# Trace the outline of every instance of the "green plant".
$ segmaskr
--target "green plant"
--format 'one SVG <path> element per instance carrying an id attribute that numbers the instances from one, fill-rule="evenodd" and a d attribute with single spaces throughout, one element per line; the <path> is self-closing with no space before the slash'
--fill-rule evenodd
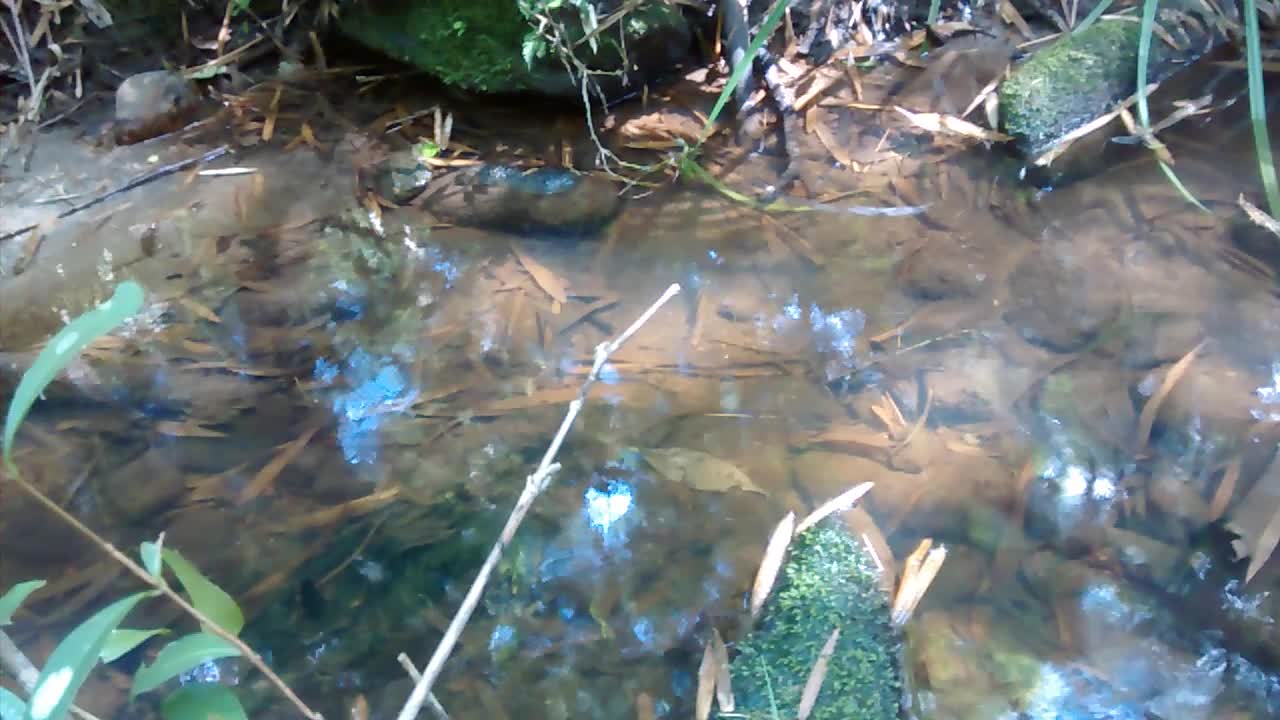
<path id="1" fill-rule="evenodd" d="M 1270 214 L 1274 217 L 1280 217 L 1280 186 L 1272 154 L 1266 118 L 1266 104 L 1262 78 L 1261 44 L 1256 4 L 1255 0 L 1244 0 L 1246 52 L 1246 66 L 1250 108 L 1250 116 L 1260 174 Z"/>
<path id="2" fill-rule="evenodd" d="M 733 689 L 737 701 L 736 714 L 721 717 L 743 717 L 754 720 L 778 717 L 795 717 L 807 679 L 834 628 L 841 630 L 816 704 L 810 716 L 814 720 L 891 720 L 898 716 L 900 677 L 897 662 L 898 637 L 891 626 L 887 599 L 879 587 L 875 568 L 862 544 L 841 528 L 838 521 L 828 519 L 794 538 L 778 584 L 764 606 L 759 625 L 737 645 L 738 654 L 731 664 Z"/>
<path id="3" fill-rule="evenodd" d="M 46 387 L 87 344 L 116 328 L 141 308 L 146 294 L 138 284 L 129 281 L 119 284 L 109 300 L 72 321 L 47 343 L 23 376 L 7 410 L 3 436 L 2 452 L 5 470 L 16 483 L 152 587 L 116 600 L 75 627 L 54 649 L 31 688 L 26 703 L 9 691 L 0 692 L 0 720 L 62 720 L 80 688 L 99 662 L 113 662 L 152 637 L 169 632 L 165 628 L 137 629 L 119 627 L 132 610 L 144 599 L 164 595 L 201 623 L 202 629 L 171 641 L 160 650 L 152 664 L 143 666 L 135 673 L 131 698 L 156 689 L 168 681 L 208 661 L 245 654 L 295 701 L 308 717 L 315 717 L 236 636 L 244 625 L 243 614 L 235 601 L 176 551 L 162 547 L 163 535 L 154 543 L 143 543 L 140 548 L 141 566 L 129 559 L 29 484 L 22 477 L 13 460 L 13 444 L 21 424 Z M 207 719 L 237 720 L 246 717 L 235 694 L 220 685 L 182 687 L 163 702 L 163 713 L 168 720 Z M 7 625 L 22 602 L 45 583 L 42 579 L 18 583 L 0 598 L 0 627 Z M 166 566 L 178 580 L 189 600 L 184 600 L 166 582 L 163 572 Z"/>
<path id="4" fill-rule="evenodd" d="M 160 594 L 152 590 L 131 594 L 105 607 L 71 630 L 53 651 L 40 674 L 26 703 L 15 696 L 0 697 L 0 720 L 58 720 L 65 716 L 79 688 L 98 664 L 114 662 L 154 636 L 168 633 L 167 628 L 141 629 L 121 628 L 121 624 L 140 601 Z M 201 630 L 170 641 L 158 652 L 153 663 L 141 666 L 134 676 L 131 698 L 156 689 L 166 682 L 206 662 L 240 655 L 240 650 L 221 638 Z M 244 624 L 241 611 L 231 598 L 172 549 L 161 550 L 159 542 L 142 544 L 141 553 L 145 563 L 160 579 L 163 565 L 177 577 L 192 604 L 207 617 L 217 620 L 224 629 L 238 633 Z M 216 716 L 228 720 L 246 717 L 233 691 L 217 684 L 209 687 L 186 686 L 177 690 L 164 703 L 164 717 L 170 720 Z M 42 579 L 18 584 L 0 598 L 0 625 L 8 624 L 14 611 L 29 594 L 45 584 Z"/>

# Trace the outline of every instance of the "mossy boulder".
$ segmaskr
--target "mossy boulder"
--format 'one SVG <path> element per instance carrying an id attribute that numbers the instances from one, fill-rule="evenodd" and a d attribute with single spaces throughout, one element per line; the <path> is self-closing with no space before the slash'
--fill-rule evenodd
<path id="1" fill-rule="evenodd" d="M 1019 148 L 1028 155 L 1038 155 L 1051 147 L 1062 137 L 1111 110 L 1116 103 L 1132 95 L 1137 88 L 1137 60 L 1140 31 L 1139 23 L 1131 19 L 1102 19 L 1082 31 L 1070 34 L 1037 52 L 1016 67 L 998 91 L 1002 130 L 1014 137 Z M 1203 39 L 1188 43 L 1185 51 L 1174 50 L 1157 37 L 1152 40 L 1147 82 L 1157 82 L 1167 77 L 1184 63 L 1194 59 L 1203 47 Z"/>
<path id="2" fill-rule="evenodd" d="M 879 586 L 879 572 L 864 547 L 833 520 L 828 520 L 798 536 L 791 545 L 790 556 L 754 630 L 736 646 L 737 654 L 730 665 L 737 712 L 722 717 L 743 717 L 753 720 L 796 717 L 802 692 L 811 671 L 833 629 L 841 629 L 811 720 L 892 720 L 898 717 L 901 686 L 899 659 L 900 638 L 891 625 L 888 599 Z"/>
<path id="3" fill-rule="evenodd" d="M 619 21 L 588 36 L 586 28 L 599 25 L 623 9 L 623 3 L 607 0 L 355 0 L 344 7 L 339 24 L 344 32 L 362 44 L 428 72 L 448 84 L 465 90 L 487 93 L 528 92 L 552 96 L 577 97 L 581 92 L 577 81 L 568 73 L 563 60 L 577 60 L 598 75 L 592 75 L 606 93 L 615 92 L 629 83 L 666 70 L 687 54 L 692 38 L 690 26 L 678 6 L 658 0 L 644 0 L 627 10 Z M 544 18 L 552 18 L 564 28 L 575 58 L 561 58 L 538 30 Z"/>

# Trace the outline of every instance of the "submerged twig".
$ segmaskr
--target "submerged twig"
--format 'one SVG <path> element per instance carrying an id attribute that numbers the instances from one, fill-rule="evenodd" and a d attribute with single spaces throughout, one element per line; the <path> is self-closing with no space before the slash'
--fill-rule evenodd
<path id="1" fill-rule="evenodd" d="M 660 308 L 680 291 L 680 285 L 673 283 L 636 321 L 613 340 L 599 345 L 595 348 L 593 364 L 576 397 L 570 403 L 564 419 L 535 472 L 526 478 L 526 485 L 495 543 L 409 697 L 398 715 L 396 720 L 412 720 L 417 717 L 434 683 L 462 633 L 507 545 L 511 542 L 534 501 L 548 485 L 551 477 L 560 467 L 554 460 L 569 430 L 584 404 L 590 390 L 610 356 L 645 324 Z"/>

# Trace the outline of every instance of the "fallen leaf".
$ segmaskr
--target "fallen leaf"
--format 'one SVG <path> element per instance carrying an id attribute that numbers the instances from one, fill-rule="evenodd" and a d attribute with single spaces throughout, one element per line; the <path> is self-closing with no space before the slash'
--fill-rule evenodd
<path id="1" fill-rule="evenodd" d="M 227 437 L 225 433 L 206 428 L 193 421 L 158 421 L 154 426 L 157 432 L 166 435 L 177 437 L 191 437 L 220 438 Z"/>
<path id="2" fill-rule="evenodd" d="M 255 498 L 271 486 L 281 471 L 298 456 L 319 428 L 313 427 L 306 431 L 299 437 L 283 446 L 278 454 L 258 472 L 255 476 L 243 489 L 237 499 L 238 503 L 243 504 Z"/>
<path id="3" fill-rule="evenodd" d="M 807 720 L 812 712 L 826 676 L 829 664 L 839 638 L 840 632 L 838 626 L 831 633 L 823 647 L 805 683 L 797 710 L 797 720 Z"/>
<path id="4" fill-rule="evenodd" d="M 567 301 L 566 284 L 560 277 L 540 263 L 534 260 L 522 252 L 513 243 L 512 250 L 514 255 L 534 280 L 537 285 L 542 289 L 554 300 L 563 306 Z"/>
<path id="5" fill-rule="evenodd" d="M 1280 508 L 1277 509 L 1260 535 L 1246 572 L 1246 583 L 1248 583 L 1265 564 L 1280 543 Z"/>
<path id="6" fill-rule="evenodd" d="M 826 502 L 803 519 L 795 529 L 795 533 L 798 534 L 812 527 L 833 513 L 840 512 L 850 509 L 875 485 L 871 482 L 864 482 Z"/>
<path id="7" fill-rule="evenodd" d="M 701 451 L 681 448 L 641 449 L 640 454 L 660 474 L 669 480 L 685 484 L 697 490 L 709 492 L 725 492 L 734 489 L 766 495 L 765 491 L 759 487 L 741 470 L 732 464 Z"/>
<path id="8" fill-rule="evenodd" d="M 1140 455 L 1146 449 L 1150 434 L 1159 410 L 1164 401 L 1177 383 L 1181 378 L 1204 345 L 1204 341 L 1201 341 L 1174 364 L 1165 377 L 1157 391 L 1151 395 L 1140 414 L 1135 441 L 1136 450 Z"/>
<path id="9" fill-rule="evenodd" d="M 718 630 L 713 627 L 710 647 L 716 663 L 716 700 L 721 713 L 734 713 L 736 704 L 732 689 L 730 667 L 727 648 Z"/>
<path id="10" fill-rule="evenodd" d="M 1227 464 L 1220 482 L 1211 501 L 1208 513 L 1209 522 L 1215 522 L 1222 517 L 1234 494 L 1235 489 L 1241 470 L 1241 462 L 1239 458 L 1235 458 Z"/>
<path id="11" fill-rule="evenodd" d="M 750 612 L 753 619 L 758 617 L 775 583 L 785 559 L 791 540 L 794 535 L 796 518 L 794 513 L 789 512 L 775 528 L 768 543 L 759 568 L 753 582 L 750 600 Z"/>
<path id="12" fill-rule="evenodd" d="M 177 301 L 194 314 L 211 323 L 218 324 L 222 322 L 219 316 L 208 307 L 188 297 L 183 297 Z"/>
<path id="13" fill-rule="evenodd" d="M 698 683 L 695 698 L 695 717 L 699 720 L 707 720 L 710 714 L 713 698 L 715 693 L 716 673 L 714 653 L 710 644 L 705 647 L 698 671 Z"/>
<path id="14" fill-rule="evenodd" d="M 1009 135 L 985 128 L 956 116 L 936 113 L 914 113 L 899 106 L 895 106 L 895 110 L 904 116 L 916 126 L 929 132 L 959 136 L 988 141 L 1003 142 L 1013 139 Z"/>

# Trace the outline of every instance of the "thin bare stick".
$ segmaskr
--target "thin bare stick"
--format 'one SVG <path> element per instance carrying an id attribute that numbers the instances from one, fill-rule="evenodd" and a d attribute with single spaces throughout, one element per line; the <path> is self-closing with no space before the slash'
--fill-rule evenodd
<path id="1" fill-rule="evenodd" d="M 12 675 L 25 692 L 29 695 L 33 692 L 40 673 L 22 651 L 4 631 L 0 629 L 0 667 Z M 100 720 L 96 716 L 72 704 L 71 709 L 72 714 L 83 720 Z"/>
<path id="2" fill-rule="evenodd" d="M 428 693 L 426 700 L 427 707 L 438 720 L 450 720 L 448 714 L 433 693 Z M 421 679 L 421 674 L 406 653 L 401 652 L 396 658 L 402 667 L 415 683 Z"/>
<path id="3" fill-rule="evenodd" d="M 611 353 L 615 351 L 640 329 L 664 304 L 681 291 L 679 284 L 672 284 L 636 321 L 613 340 L 599 345 L 595 349 L 592 368 L 579 390 L 577 397 L 571 403 L 555 436 L 534 473 L 527 477 L 525 486 L 499 536 L 413 690 L 399 714 L 396 720 L 412 720 L 417 717 L 432 687 L 475 608 L 493 570 L 497 565 L 505 548 L 512 540 L 537 496 L 545 489 L 551 477 L 561 466 L 553 461 L 569 430 L 580 411 L 590 390 Z"/>
<path id="4" fill-rule="evenodd" d="M 191 605 L 162 580 L 153 576 L 149 572 L 29 483 L 20 474 L 11 471 L 7 473 L 14 482 L 36 500 L 85 537 L 146 584 L 162 594 L 210 632 L 230 643 L 284 695 L 304 716 L 313 720 L 324 720 L 320 714 L 311 710 L 264 661 L 255 651 L 235 635 L 227 631 Z"/>

